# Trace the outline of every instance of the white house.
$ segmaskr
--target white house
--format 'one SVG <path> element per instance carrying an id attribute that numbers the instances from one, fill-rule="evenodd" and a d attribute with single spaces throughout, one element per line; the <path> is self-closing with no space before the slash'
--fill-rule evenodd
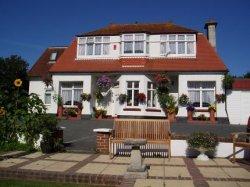
<path id="1" fill-rule="evenodd" d="M 169 23 L 139 24 L 141 23 L 129 24 L 111 24 L 103 28 L 94 31 L 76 35 L 71 44 L 67 47 L 60 47 L 48 48 L 29 72 L 30 78 L 30 92 L 38 93 L 48 108 L 48 113 L 57 113 L 57 105 L 53 99 L 53 94 L 59 94 L 63 97 L 64 107 L 73 106 L 76 101 L 80 101 L 80 97 L 81 93 L 89 93 L 93 96 L 90 102 L 84 100 L 83 105 L 82 115 L 90 116 L 93 112 L 93 107 L 104 107 L 107 111 L 107 115 L 114 117 L 133 117 L 137 116 L 144 117 L 165 117 L 165 113 L 162 110 L 157 100 L 155 92 L 156 92 L 153 78 L 155 74 L 163 72 L 168 74 L 172 84 L 170 92 L 174 95 L 176 99 L 182 94 L 187 94 L 198 109 L 207 109 L 208 105 L 215 103 L 215 94 L 223 94 L 222 81 L 224 75 L 228 70 L 216 52 L 216 39 L 215 30 L 217 23 L 213 21 L 205 23 L 208 39 L 203 33 L 168 22 Z M 94 94 L 97 88 L 96 81 L 101 75 L 106 75 L 112 78 L 113 84 L 104 100 L 101 104 L 97 104 Z M 217 110 L 216 115 L 218 119 L 226 119 L 225 103 L 216 103 Z M 138 92 L 146 94 L 146 104 L 141 104 L 136 101 L 135 96 Z M 53 86 L 48 88 L 42 81 L 48 74 L 52 76 Z M 120 104 L 117 98 L 121 94 L 128 94 L 127 102 Z M 186 117 L 187 113 L 185 107 L 179 107 L 178 117 Z"/>

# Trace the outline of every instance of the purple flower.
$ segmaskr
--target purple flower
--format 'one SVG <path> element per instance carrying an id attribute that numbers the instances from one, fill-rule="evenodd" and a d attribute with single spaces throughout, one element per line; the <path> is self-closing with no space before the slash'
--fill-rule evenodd
<path id="1" fill-rule="evenodd" d="M 111 87 L 112 83 L 112 81 L 108 76 L 104 75 L 103 75 L 99 78 L 98 78 L 97 82 L 97 86 L 100 88 L 107 88 Z"/>

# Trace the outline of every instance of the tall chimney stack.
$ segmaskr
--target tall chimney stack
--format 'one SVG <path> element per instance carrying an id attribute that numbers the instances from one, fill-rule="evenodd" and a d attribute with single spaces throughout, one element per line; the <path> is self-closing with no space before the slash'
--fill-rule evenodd
<path id="1" fill-rule="evenodd" d="M 206 29 L 207 33 L 207 37 L 209 41 L 213 48 L 214 47 L 216 50 L 216 30 L 217 22 L 214 20 L 208 20 L 205 24 L 204 29 Z"/>

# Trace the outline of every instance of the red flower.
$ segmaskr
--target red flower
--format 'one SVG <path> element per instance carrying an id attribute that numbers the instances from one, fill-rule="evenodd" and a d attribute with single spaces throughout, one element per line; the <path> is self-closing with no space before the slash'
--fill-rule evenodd
<path id="1" fill-rule="evenodd" d="M 146 101 L 146 97 L 144 93 L 140 93 L 136 94 L 136 97 L 140 103 L 144 103 Z"/>

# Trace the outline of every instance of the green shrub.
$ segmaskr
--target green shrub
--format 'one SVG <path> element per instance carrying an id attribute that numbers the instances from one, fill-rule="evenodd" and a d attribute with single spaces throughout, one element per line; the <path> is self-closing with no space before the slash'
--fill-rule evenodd
<path id="1" fill-rule="evenodd" d="M 218 144 L 218 140 L 217 135 L 213 134 L 214 133 L 202 132 L 195 132 L 191 134 L 187 141 L 189 147 L 192 148 L 196 149 L 203 148 L 209 150 L 215 150 L 215 148 Z"/>

